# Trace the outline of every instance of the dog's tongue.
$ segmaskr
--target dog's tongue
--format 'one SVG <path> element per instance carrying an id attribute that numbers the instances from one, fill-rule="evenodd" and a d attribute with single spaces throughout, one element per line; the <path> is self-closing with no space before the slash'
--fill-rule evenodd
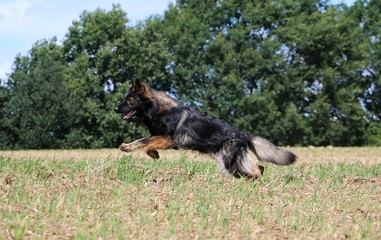
<path id="1" fill-rule="evenodd" d="M 135 112 L 133 109 L 132 111 L 130 111 L 123 115 L 123 120 L 127 120 L 136 113 Z"/>

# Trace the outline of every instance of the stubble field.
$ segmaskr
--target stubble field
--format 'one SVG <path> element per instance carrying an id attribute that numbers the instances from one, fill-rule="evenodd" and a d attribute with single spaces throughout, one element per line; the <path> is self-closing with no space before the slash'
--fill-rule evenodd
<path id="1" fill-rule="evenodd" d="M 149 159 L 143 152 L 126 154 L 114 149 L 88 150 L 0 151 L 0 239 L 381 239 L 381 148 L 290 148 L 300 157 L 295 165 L 286 168 L 264 163 L 265 171 L 262 180 L 252 181 L 219 176 L 213 160 L 193 152 L 162 151 L 160 160 Z"/>

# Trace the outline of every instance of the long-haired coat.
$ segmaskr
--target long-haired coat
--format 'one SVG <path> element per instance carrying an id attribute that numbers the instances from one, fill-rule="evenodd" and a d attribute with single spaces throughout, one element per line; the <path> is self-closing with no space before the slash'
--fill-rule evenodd
<path id="1" fill-rule="evenodd" d="M 214 117 L 205 112 L 184 105 L 162 92 L 151 89 L 148 85 L 134 79 L 131 87 L 123 101 L 115 108 L 115 112 L 122 114 L 122 119 L 127 120 L 132 117 L 139 117 L 147 127 L 151 135 L 150 137 L 141 139 L 128 144 L 124 143 L 119 146 L 122 151 L 129 152 L 139 149 L 145 149 L 148 155 L 154 158 L 159 158 L 158 149 L 172 149 L 195 150 L 207 154 L 216 160 L 219 167 L 222 173 L 230 172 L 233 176 L 238 177 L 256 178 L 260 176 L 263 168 L 259 169 L 255 160 L 248 152 L 253 152 L 260 161 L 265 161 L 280 165 L 287 165 L 291 164 L 296 160 L 296 156 L 292 152 L 285 150 L 279 148 L 264 138 L 258 136 L 254 136 L 237 130 L 224 121 Z"/>

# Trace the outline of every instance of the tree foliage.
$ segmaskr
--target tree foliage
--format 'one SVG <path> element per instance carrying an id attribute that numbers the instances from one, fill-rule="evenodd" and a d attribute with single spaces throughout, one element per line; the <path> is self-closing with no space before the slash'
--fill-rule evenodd
<path id="1" fill-rule="evenodd" d="M 71 25 L 61 46 L 55 39 L 38 41 L 26 56 L 17 55 L 12 71 L 4 85 L 0 86 L 0 148 L 86 148 L 115 147 L 124 141 L 129 141 L 148 133 L 137 121 L 122 122 L 119 116 L 113 113 L 113 108 L 123 97 L 132 79 L 139 79 L 151 84 L 154 88 L 168 92 L 184 103 L 206 111 L 229 122 L 241 130 L 263 136 L 281 145 L 334 145 L 338 146 L 381 145 L 381 66 L 379 62 L 381 55 L 380 34 L 381 28 L 380 1 L 357 0 L 350 8 L 344 4 L 332 5 L 326 0 L 310 0 L 306 1 L 286 0 L 267 1 L 257 0 L 213 0 L 209 1 L 193 0 L 178 0 L 175 4 L 171 4 L 163 16 L 153 16 L 135 26 L 130 26 L 127 14 L 119 5 L 114 5 L 112 10 L 106 11 L 99 9 L 93 12 L 84 11 Z"/>
<path id="2" fill-rule="evenodd" d="M 70 107 L 74 104 L 70 101 L 70 95 L 64 74 L 64 67 L 61 55 L 61 48 L 53 41 L 42 41 L 35 44 L 27 56 L 18 56 L 15 61 L 13 73 L 9 77 L 7 84 L 10 94 L 9 99 L 3 106 L 4 121 L 9 137 L 7 145 L 13 146 L 15 148 L 60 148 L 65 146 L 65 136 L 70 130 L 72 119 Z"/>

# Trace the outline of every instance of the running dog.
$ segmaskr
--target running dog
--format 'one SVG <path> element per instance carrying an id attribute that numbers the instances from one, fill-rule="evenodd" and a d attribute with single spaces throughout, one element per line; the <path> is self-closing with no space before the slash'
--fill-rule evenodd
<path id="1" fill-rule="evenodd" d="M 266 139 L 259 136 L 254 136 L 237 130 L 224 121 L 216 118 L 203 111 L 199 111 L 191 107 L 182 104 L 163 92 L 154 90 L 147 85 L 137 80 L 134 80 L 131 87 L 123 101 L 114 109 L 116 113 L 121 114 L 124 121 L 134 117 L 140 118 L 149 130 L 151 136 L 137 140 L 131 143 L 122 143 L 119 148 L 123 151 L 130 152 L 139 149 L 144 149 L 150 157 L 155 159 L 159 158 L 158 149 L 170 149 L 195 150 L 207 154 L 216 160 L 222 174 L 231 173 L 235 178 L 244 177 L 251 179 L 260 177 L 263 171 L 263 167 L 257 165 L 255 159 L 248 152 L 253 152 L 256 156 L 258 160 L 270 162 L 279 165 L 288 165 L 294 163 L 297 157 L 292 152 L 279 148 Z"/>

